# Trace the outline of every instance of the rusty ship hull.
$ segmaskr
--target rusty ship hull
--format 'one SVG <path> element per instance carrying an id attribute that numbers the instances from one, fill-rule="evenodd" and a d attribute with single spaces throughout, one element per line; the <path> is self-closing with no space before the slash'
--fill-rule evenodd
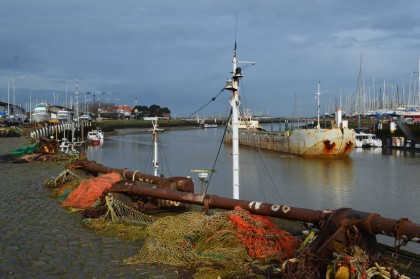
<path id="1" fill-rule="evenodd" d="M 239 131 L 239 145 L 274 151 L 289 155 L 298 157 L 319 158 L 335 158 L 348 157 L 355 147 L 355 132 L 353 129 L 343 128 L 319 129 L 315 128 L 313 129 L 299 129 L 281 132 L 259 131 L 249 131 L 247 130 Z M 232 142 L 232 131 L 229 127 L 226 131 L 224 140 L 227 144 Z"/>

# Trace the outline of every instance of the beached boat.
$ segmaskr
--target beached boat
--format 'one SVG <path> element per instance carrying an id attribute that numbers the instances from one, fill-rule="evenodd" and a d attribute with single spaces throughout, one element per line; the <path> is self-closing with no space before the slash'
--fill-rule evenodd
<path id="1" fill-rule="evenodd" d="M 48 122 L 50 119 L 50 114 L 48 111 L 48 105 L 44 103 L 39 103 L 41 104 L 36 105 L 32 114 L 31 115 L 31 122 L 40 123 Z"/>
<path id="2" fill-rule="evenodd" d="M 357 148 L 368 147 L 382 147 L 382 140 L 378 138 L 377 138 L 375 134 L 361 132 L 355 134 L 356 146 Z"/>
<path id="3" fill-rule="evenodd" d="M 257 120 L 246 117 L 246 121 L 239 122 L 239 144 L 246 146 L 280 152 L 284 154 L 300 157 L 327 158 L 338 158 L 348 156 L 353 150 L 356 144 L 355 139 L 355 131 L 348 128 L 348 122 L 342 119 L 341 110 L 337 110 L 336 117 L 332 128 L 321 128 L 319 123 L 319 112 L 318 115 L 318 124 L 313 128 L 303 128 L 301 127 L 281 132 L 264 131 L 260 126 Z M 224 141 L 228 143 L 232 142 L 232 129 L 228 127 L 225 134 Z M 318 101 L 319 99 L 319 85 L 318 87 Z"/>

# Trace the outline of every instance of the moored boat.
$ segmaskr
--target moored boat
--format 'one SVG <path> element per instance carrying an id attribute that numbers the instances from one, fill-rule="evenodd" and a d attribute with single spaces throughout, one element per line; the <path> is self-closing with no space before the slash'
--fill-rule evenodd
<path id="1" fill-rule="evenodd" d="M 99 142 L 104 140 L 104 136 L 102 131 L 100 130 L 90 130 L 87 135 L 87 139 L 92 142 Z"/>
<path id="2" fill-rule="evenodd" d="M 70 111 L 66 110 L 59 110 L 57 113 L 57 118 L 55 118 L 61 122 L 69 122 L 73 119 L 72 118 Z"/>
<path id="3" fill-rule="evenodd" d="M 246 126 L 239 129 L 239 144 L 246 146 L 274 151 L 289 155 L 300 157 L 319 158 L 334 158 L 347 157 L 353 150 L 356 145 L 355 138 L 355 130 L 349 129 L 347 121 L 342 120 L 341 110 L 337 110 L 336 117 L 332 128 L 321 128 L 319 124 L 319 113 L 318 116 L 318 125 L 313 128 L 298 128 L 280 132 L 265 131 L 261 129 L 257 119 L 249 119 L 246 123 L 251 123 Z M 228 143 L 232 142 L 232 129 L 227 129 L 225 135 L 224 140 Z M 319 86 L 317 95 L 319 96 Z"/>
<path id="4" fill-rule="evenodd" d="M 263 131 L 264 129 L 257 119 L 254 119 L 252 114 L 251 114 L 249 110 L 246 110 L 244 114 L 239 116 L 238 123 L 238 128 L 239 130 L 248 131 Z"/>
<path id="5" fill-rule="evenodd" d="M 49 121 L 50 119 L 50 114 L 48 111 L 48 105 L 44 103 L 39 103 L 35 108 L 30 118 L 31 118 L 31 122 L 39 123 L 43 123 Z"/>
<path id="6" fill-rule="evenodd" d="M 366 147 L 382 147 L 382 140 L 378 138 L 377 138 L 375 134 L 361 132 L 355 134 L 356 146 L 357 148 Z"/>
<path id="7" fill-rule="evenodd" d="M 218 127 L 216 119 L 215 119 L 214 123 L 206 123 L 206 119 L 203 119 L 200 123 L 200 127 L 205 128 L 216 128 Z"/>

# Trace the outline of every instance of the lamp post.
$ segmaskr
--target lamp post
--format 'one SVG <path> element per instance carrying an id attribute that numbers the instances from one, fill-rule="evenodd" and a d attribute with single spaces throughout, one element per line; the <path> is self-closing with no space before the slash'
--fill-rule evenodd
<path id="1" fill-rule="evenodd" d="M 25 76 L 21 76 L 19 77 L 15 77 L 11 78 L 8 82 L 8 107 L 7 111 L 8 115 L 7 117 L 10 118 L 10 102 L 9 98 L 10 94 L 9 96 L 10 81 L 12 81 L 13 79 L 13 83 L 14 85 L 14 80 L 19 78 L 25 78 Z"/>
<path id="2" fill-rule="evenodd" d="M 32 106 L 31 95 L 32 91 L 37 90 L 42 88 L 34 88 L 36 89 L 31 89 L 30 92 L 30 124 L 32 121 Z"/>

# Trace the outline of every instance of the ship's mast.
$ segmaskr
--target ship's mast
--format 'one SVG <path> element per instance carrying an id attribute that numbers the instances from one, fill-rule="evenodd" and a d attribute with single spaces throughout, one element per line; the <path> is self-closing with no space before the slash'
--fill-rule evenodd
<path id="1" fill-rule="evenodd" d="M 239 80 L 243 77 L 241 73 L 242 68 L 237 67 L 237 63 L 243 63 L 249 65 L 255 65 L 255 62 L 249 61 L 237 61 L 236 52 L 236 40 L 235 42 L 233 59 L 232 64 L 233 62 L 232 78 L 227 80 L 226 85 L 224 89 L 232 91 L 230 103 L 232 110 L 231 120 L 232 138 L 232 147 L 233 187 L 233 199 L 239 199 L 239 136 L 239 108 L 240 104 L 239 95 Z"/>
<path id="2" fill-rule="evenodd" d="M 233 187 L 233 199 L 239 199 L 239 132 L 238 128 L 239 124 L 239 108 L 240 104 L 239 97 L 239 79 L 243 77 L 241 74 L 241 68 L 237 67 L 236 48 L 236 41 L 235 43 L 233 61 L 233 65 L 232 78 L 228 80 L 225 89 L 232 91 L 230 102 L 231 107 L 232 111 L 231 121 L 232 135 L 232 147 Z"/>
<path id="3" fill-rule="evenodd" d="M 150 120 L 152 121 L 153 129 L 152 131 L 154 148 L 153 159 L 152 165 L 153 165 L 154 172 L 154 176 L 158 176 L 159 163 L 158 160 L 158 124 L 157 124 L 159 117 L 145 117 L 144 120 Z"/>

